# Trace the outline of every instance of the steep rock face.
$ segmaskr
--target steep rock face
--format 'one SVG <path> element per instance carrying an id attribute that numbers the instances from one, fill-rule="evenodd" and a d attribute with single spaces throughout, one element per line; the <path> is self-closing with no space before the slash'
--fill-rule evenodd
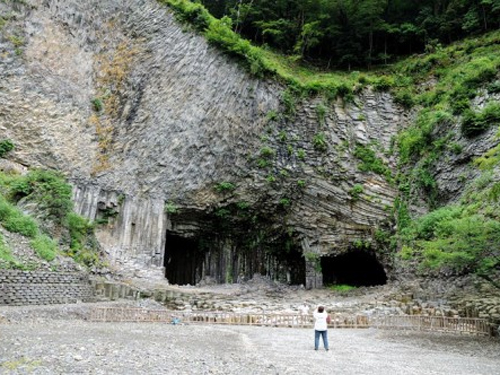
<path id="1" fill-rule="evenodd" d="M 404 113 L 393 105 L 388 95 L 366 91 L 352 103 L 322 101 L 318 99 L 297 103 L 294 119 L 270 121 L 270 113 L 279 113 L 282 88 L 273 83 L 257 80 L 247 74 L 235 63 L 208 45 L 203 38 L 182 29 L 169 11 L 152 0 L 102 1 L 32 1 L 28 5 L 3 3 L 0 8 L 7 21 L 3 27 L 0 102 L 2 136 L 13 140 L 17 147 L 13 155 L 16 161 L 27 166 L 56 168 L 65 171 L 74 183 L 77 211 L 94 220 L 105 219 L 99 230 L 99 239 L 115 263 L 148 267 L 164 265 L 167 230 L 185 237 L 194 236 L 215 209 L 243 201 L 256 209 L 270 211 L 270 218 L 279 207 L 285 214 L 277 214 L 286 220 L 275 223 L 294 230 L 294 239 L 302 251 L 318 256 L 346 251 L 356 240 L 371 241 L 374 228 L 386 219 L 396 191 L 382 177 L 371 173 L 359 173 L 353 153 L 356 144 L 376 145 L 380 156 L 389 149 L 390 139 L 406 120 Z M 192 213 L 177 221 L 162 210 L 166 201 L 172 203 L 179 213 Z M 228 194 L 214 189 L 215 185 L 229 181 L 236 189 Z M 258 165 L 264 150 L 271 150 L 267 156 L 267 166 Z M 356 185 L 361 187 L 355 199 L 349 192 Z M 324 145 L 317 147 L 319 135 Z M 395 161 L 386 159 L 389 166 Z"/>
<path id="2" fill-rule="evenodd" d="M 201 271 L 194 264 L 195 282 L 217 269 L 218 274 L 233 274 L 232 281 L 241 273 L 274 269 L 283 272 L 281 264 L 256 267 L 253 254 L 237 258 L 239 240 L 230 230 L 221 235 L 215 222 L 236 207 L 266 216 L 266 226 L 280 228 L 280 233 L 288 233 L 305 260 L 305 280 L 309 286 L 321 285 L 321 273 L 317 267 L 320 257 L 338 255 L 359 246 L 375 250 L 374 233 L 377 228 L 390 228 L 390 210 L 397 192 L 386 176 L 360 171 L 355 152 L 357 147 L 370 148 L 393 172 L 396 161 L 388 152 L 392 137 L 412 120 L 412 116 L 394 104 L 389 94 L 364 90 L 353 102 L 329 101 L 319 98 L 298 101 L 295 106 L 295 116 L 282 117 L 281 96 L 284 88 L 275 83 L 255 79 L 243 71 L 239 65 L 178 24 L 169 10 L 153 0 L 92 0 L 83 2 L 74 0 L 30 0 L 23 3 L 0 3 L 0 14 L 5 21 L 1 30 L 0 89 L 0 134 L 17 144 L 12 159 L 25 166 L 55 168 L 65 171 L 74 185 L 75 206 L 78 212 L 100 223 L 98 237 L 113 263 L 122 268 L 162 269 L 170 258 L 169 235 L 188 240 L 210 233 L 219 243 L 201 257 Z M 248 216 L 238 222 L 250 233 L 253 225 Z M 378 257 L 388 272 L 391 260 Z M 223 252 L 214 256 L 215 247 Z M 239 219 L 230 218 L 235 226 Z"/>

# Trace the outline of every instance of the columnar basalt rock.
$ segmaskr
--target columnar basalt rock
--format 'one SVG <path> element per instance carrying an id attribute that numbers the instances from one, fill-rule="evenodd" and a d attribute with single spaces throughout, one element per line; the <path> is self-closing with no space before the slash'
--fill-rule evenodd
<path id="1" fill-rule="evenodd" d="M 309 286 L 321 286 L 321 276 L 311 259 L 346 252 L 357 243 L 375 250 L 374 233 L 377 228 L 391 228 L 389 217 L 397 192 L 386 176 L 360 171 L 355 151 L 359 146 L 373 149 L 391 172 L 395 171 L 396 159 L 388 154 L 393 136 L 412 120 L 412 114 L 395 105 L 390 95 L 366 89 L 349 102 L 339 99 L 333 102 L 318 97 L 297 101 L 294 118 L 280 119 L 283 87 L 278 83 L 256 79 L 243 70 L 240 65 L 211 46 L 204 39 L 179 24 L 170 11 L 153 0 L 28 0 L 27 2 L 0 2 L 0 12 L 6 20 L 0 38 L 0 48 L 3 52 L 0 62 L 0 136 L 12 139 L 16 146 L 11 158 L 23 166 L 53 168 L 63 170 L 74 184 L 75 210 L 98 223 L 98 238 L 114 265 L 125 267 L 161 270 L 169 253 L 168 232 L 191 239 L 214 230 L 213 222 L 230 212 L 226 207 L 244 207 L 252 214 L 259 212 L 284 233 L 290 233 L 307 260 L 306 279 Z M 238 247 L 234 234 L 220 239 L 226 252 Z M 236 272 L 222 266 L 221 273 Z M 250 220 L 241 224 L 251 231 Z M 388 268 L 387 259 L 379 259 Z"/>
<path id="2" fill-rule="evenodd" d="M 316 107 L 323 104 L 318 98 L 298 103 L 295 119 L 273 124 L 269 119 L 269 112 L 279 113 L 282 86 L 253 78 L 238 65 L 207 44 L 202 37 L 182 29 L 168 9 L 151 0 L 101 1 L 33 0 L 27 5 L 1 5 L 0 11 L 14 15 L 4 27 L 4 32 L 19 35 L 25 42 L 16 51 L 5 37 L 1 40 L 8 57 L 1 62 L 3 88 L 0 99 L 2 135 L 15 141 L 14 160 L 30 167 L 39 166 L 64 170 L 73 182 L 76 211 L 100 223 L 97 236 L 113 262 L 122 266 L 133 264 L 138 267 L 162 267 L 164 263 L 167 230 L 176 227 L 175 217 L 162 209 L 166 202 L 171 203 L 179 211 L 199 212 L 192 223 L 184 223 L 184 236 L 192 236 L 206 224 L 195 221 L 218 207 L 242 202 L 271 211 L 286 204 L 286 222 L 279 222 L 295 231 L 298 243 L 304 239 L 311 243 L 319 256 L 346 249 L 356 240 L 370 241 L 374 227 L 387 219 L 386 207 L 391 206 L 395 192 L 383 177 L 358 171 L 353 152 L 356 144 L 368 145 L 375 142 L 381 150 L 388 150 L 391 137 L 405 122 L 405 113 L 393 105 L 388 95 L 367 91 L 351 103 L 338 102 L 327 104 L 323 121 L 318 120 Z M 273 149 L 269 168 L 258 168 L 257 161 L 264 147 Z M 236 188 L 230 195 L 217 192 L 213 186 L 230 181 Z M 319 151 L 314 148 L 314 136 L 320 132 L 325 134 L 326 150 Z M 362 185 L 363 193 L 355 202 L 348 192 L 356 184 Z M 288 138 L 287 145 L 283 144 L 283 133 Z"/>

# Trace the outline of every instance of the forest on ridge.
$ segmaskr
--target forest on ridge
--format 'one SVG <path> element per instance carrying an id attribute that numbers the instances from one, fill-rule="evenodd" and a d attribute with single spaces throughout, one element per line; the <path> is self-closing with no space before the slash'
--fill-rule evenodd
<path id="1" fill-rule="evenodd" d="M 421 52 L 471 36 L 498 29 L 500 25 L 500 0 L 279 0 L 275 1 L 257 0 L 199 0 L 216 18 L 229 17 L 234 31 L 257 44 L 265 45 L 301 60 L 316 64 L 323 67 L 349 69 L 357 67 L 365 68 L 393 61 L 399 57 Z"/>

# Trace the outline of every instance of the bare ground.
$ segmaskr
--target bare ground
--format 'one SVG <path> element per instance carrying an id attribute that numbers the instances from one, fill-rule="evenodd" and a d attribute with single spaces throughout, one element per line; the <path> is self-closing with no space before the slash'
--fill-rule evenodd
<path id="1" fill-rule="evenodd" d="M 500 343 L 497 339 L 469 336 L 383 331 L 373 329 L 357 330 L 329 330 L 330 351 L 313 351 L 313 331 L 309 329 L 200 325 L 180 325 L 141 323 L 93 323 L 85 320 L 88 304 L 21 307 L 0 307 L 0 374 L 236 374 L 240 375 L 269 374 L 318 374 L 331 373 L 349 375 L 425 374 L 454 375 L 498 375 L 500 371 Z"/>

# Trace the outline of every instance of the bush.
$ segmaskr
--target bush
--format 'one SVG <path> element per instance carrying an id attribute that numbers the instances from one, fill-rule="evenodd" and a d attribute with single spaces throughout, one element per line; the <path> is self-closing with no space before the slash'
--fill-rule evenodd
<path id="1" fill-rule="evenodd" d="M 4 228 L 11 232 L 18 233 L 27 237 L 33 238 L 37 235 L 39 231 L 37 223 L 29 216 L 24 215 L 18 211 L 5 219 L 2 224 L 3 224 Z"/>
<path id="2" fill-rule="evenodd" d="M 68 228 L 70 236 L 70 249 L 78 252 L 79 251 L 84 248 L 87 243 L 93 241 L 89 240 L 93 237 L 94 226 L 85 218 L 73 212 L 68 215 Z"/>
<path id="3" fill-rule="evenodd" d="M 10 268 L 11 265 L 18 263 L 17 261 L 12 254 L 9 248 L 5 244 L 3 236 L 0 233 L 0 269 L 5 268 Z"/>
<path id="4" fill-rule="evenodd" d="M 328 147 L 328 145 L 325 139 L 325 135 L 323 133 L 319 133 L 315 135 L 313 139 L 313 144 L 315 149 L 321 152 L 323 152 L 327 151 Z"/>
<path id="5" fill-rule="evenodd" d="M 384 176 L 388 179 L 391 179 L 391 173 L 390 169 L 386 166 L 381 158 L 377 157 L 374 151 L 368 147 L 358 144 L 354 151 L 354 156 L 363 162 L 359 164 L 358 167 L 360 171 L 364 171 L 366 172 L 371 171 L 377 174 Z"/>
<path id="6" fill-rule="evenodd" d="M 36 237 L 31 241 L 32 248 L 33 247 L 38 255 L 43 259 L 50 262 L 55 259 L 57 252 L 57 246 L 55 241 L 45 235 L 40 235 Z"/>
<path id="7" fill-rule="evenodd" d="M 236 187 L 233 183 L 229 182 L 220 182 L 222 183 L 218 183 L 215 187 L 215 190 L 220 193 L 233 191 L 234 189 L 235 191 Z"/>
<path id="8" fill-rule="evenodd" d="M 465 217 L 442 221 L 437 226 L 435 239 L 420 243 L 423 249 L 424 265 L 431 268 L 436 268 L 440 269 L 447 268 L 451 269 L 458 273 L 468 273 L 473 272 L 485 276 L 500 265 L 500 222 L 487 219 L 479 215 Z"/>
<path id="9" fill-rule="evenodd" d="M 416 239 L 429 240 L 435 236 L 440 225 L 445 222 L 459 217 L 462 211 L 461 207 L 453 206 L 447 206 L 438 209 L 427 214 L 416 220 L 414 226 Z"/>
<path id="10" fill-rule="evenodd" d="M 360 198 L 364 190 L 363 185 L 357 184 L 356 184 L 350 189 L 349 193 L 353 201 L 358 201 Z"/>
<path id="11" fill-rule="evenodd" d="M 36 203 L 41 210 L 45 210 L 48 218 L 52 219 L 56 224 L 62 224 L 73 207 L 71 198 L 72 194 L 70 185 L 68 185 L 63 177 L 59 172 L 46 170 L 33 170 L 26 176 L 22 178 L 11 186 L 11 194 L 16 201 L 25 198 Z"/>
<path id="12" fill-rule="evenodd" d="M 461 127 L 462 133 L 467 137 L 473 137 L 481 134 L 493 125 L 500 125 L 500 104 L 495 102 L 490 102 L 481 112 L 474 112 L 470 110 L 466 111 L 463 116 Z"/>
<path id="13" fill-rule="evenodd" d="M 7 139 L 5 140 L 0 141 L 0 158 L 3 158 L 7 153 L 11 151 L 15 148 L 14 144 L 11 140 Z"/>
<path id="14" fill-rule="evenodd" d="M 167 4 L 176 11 L 176 18 L 183 22 L 188 22 L 194 26 L 198 30 L 203 31 L 208 27 L 210 23 L 213 18 L 205 8 L 200 4 L 185 0 L 159 0 L 162 2 Z"/>
<path id="15" fill-rule="evenodd" d="M 11 232 L 19 233 L 28 237 L 33 238 L 38 234 L 38 226 L 32 218 L 21 213 L 18 209 L 8 202 L 0 194 L 0 221 L 5 229 Z"/>
<path id="16" fill-rule="evenodd" d="M 448 112 L 439 110 L 423 110 L 419 115 L 415 124 L 399 134 L 397 138 L 397 142 L 399 149 L 400 159 L 401 163 L 408 163 L 411 159 L 418 158 L 423 152 L 425 150 L 432 146 L 433 133 L 437 127 L 442 127 L 451 122 L 452 117 Z"/>
<path id="17" fill-rule="evenodd" d="M 413 222 L 400 233 L 404 252 L 410 254 L 413 259 L 420 259 L 423 269 L 445 270 L 460 274 L 473 273 L 481 275 L 487 274 L 500 266 L 500 222 L 477 214 L 471 214 L 461 206 L 446 206 L 433 211 Z"/>
<path id="18" fill-rule="evenodd" d="M 415 105 L 415 101 L 413 97 L 413 95 L 409 90 L 405 89 L 403 90 L 399 90 L 395 93 L 394 98 L 394 102 L 400 105 L 406 109 L 410 109 L 411 108 Z"/>

